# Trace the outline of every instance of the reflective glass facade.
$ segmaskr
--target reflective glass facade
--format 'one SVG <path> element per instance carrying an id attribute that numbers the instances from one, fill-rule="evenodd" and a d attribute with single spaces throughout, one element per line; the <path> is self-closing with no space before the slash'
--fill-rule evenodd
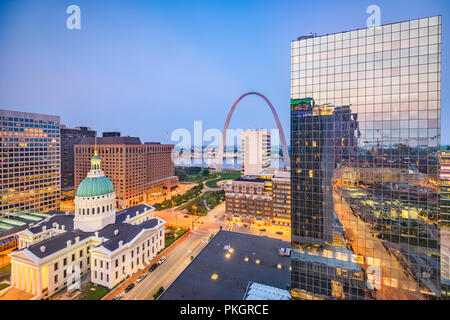
<path id="1" fill-rule="evenodd" d="M 448 299 L 450 298 L 450 146 L 441 146 L 440 149 L 441 176 L 440 203 L 440 220 L 441 252 L 441 291 L 443 298 Z"/>
<path id="2" fill-rule="evenodd" d="M 439 201 L 440 187 L 438 151 L 440 132 L 441 16 L 427 18 L 317 37 L 304 37 L 291 43 L 291 206 L 292 240 L 292 296 L 302 299 L 435 299 L 440 297 L 440 264 Z"/>

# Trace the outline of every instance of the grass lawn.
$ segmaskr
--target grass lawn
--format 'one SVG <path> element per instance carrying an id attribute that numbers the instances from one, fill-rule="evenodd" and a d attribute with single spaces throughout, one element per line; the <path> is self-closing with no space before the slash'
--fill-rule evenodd
<path id="1" fill-rule="evenodd" d="M 0 269 L 0 275 L 7 275 L 9 274 L 10 276 L 11 272 L 11 264 L 9 264 L 1 268 Z"/>
<path id="2" fill-rule="evenodd" d="M 175 243 L 175 236 L 174 238 L 173 234 L 176 229 L 171 228 L 170 230 L 173 236 L 165 238 L 165 247 L 167 247 L 173 243 L 174 241 Z M 177 239 L 183 235 L 183 234 L 187 232 L 187 230 L 180 229 L 182 230 L 176 230 L 177 238 Z"/>
<path id="3" fill-rule="evenodd" d="M 0 291 L 4 289 L 10 285 L 5 283 L 0 283 Z"/>
<path id="4" fill-rule="evenodd" d="M 219 181 L 232 179 L 236 179 L 240 177 L 242 173 L 238 172 L 223 172 L 225 173 L 220 173 L 220 178 L 208 181 L 207 183 L 206 181 L 206 186 L 210 188 L 218 188 L 217 182 Z"/>
<path id="5" fill-rule="evenodd" d="M 109 292 L 110 290 L 107 288 L 90 284 L 85 288 L 83 289 L 81 294 L 79 298 L 79 300 L 99 300 Z M 91 290 L 93 288 L 96 290 Z"/>

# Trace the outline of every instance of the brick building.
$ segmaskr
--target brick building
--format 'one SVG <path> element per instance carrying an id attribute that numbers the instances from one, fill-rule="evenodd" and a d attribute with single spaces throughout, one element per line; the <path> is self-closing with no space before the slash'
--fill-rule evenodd
<path id="1" fill-rule="evenodd" d="M 260 175 L 249 175 L 241 177 L 233 181 L 230 187 L 226 191 L 226 217 L 235 223 L 252 224 L 262 226 L 268 225 L 290 227 L 290 172 L 275 172 L 273 173 L 263 173 Z"/>
<path id="2" fill-rule="evenodd" d="M 139 138 L 126 136 L 115 135 L 113 136 L 105 136 L 97 138 L 97 147 L 98 153 L 102 161 L 102 167 L 105 173 L 113 183 L 117 197 L 117 203 L 118 207 L 123 208 L 138 204 L 149 199 L 154 194 L 172 190 L 178 186 L 178 178 L 174 174 L 174 165 L 171 156 L 173 148 L 173 144 L 147 143 L 142 144 Z M 89 159 L 93 156 L 95 148 L 95 138 L 88 137 L 81 140 L 79 144 L 75 145 L 75 187 L 77 187 L 89 170 Z"/>

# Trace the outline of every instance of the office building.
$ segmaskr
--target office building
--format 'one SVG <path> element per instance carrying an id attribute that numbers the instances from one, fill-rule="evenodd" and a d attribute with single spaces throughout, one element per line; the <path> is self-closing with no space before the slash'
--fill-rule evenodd
<path id="1" fill-rule="evenodd" d="M 139 138 L 135 137 L 121 136 L 109 136 L 107 137 L 93 138 L 87 137 L 81 140 L 79 144 L 75 145 L 75 186 L 77 186 L 86 175 L 90 168 L 86 164 L 90 158 L 94 153 L 96 142 L 99 156 L 102 160 L 105 173 L 111 180 L 115 188 L 117 197 L 117 204 L 119 208 L 123 208 L 141 203 L 155 195 L 172 190 L 178 186 L 178 177 L 174 175 L 174 165 L 172 159 L 173 144 L 147 143 L 142 144 Z"/>
<path id="2" fill-rule="evenodd" d="M 440 299 L 440 237 L 438 229 L 440 183 L 438 153 L 440 131 L 441 15 L 420 19 L 322 36 L 307 36 L 291 42 L 291 161 L 292 295 L 301 299 Z"/>
<path id="3" fill-rule="evenodd" d="M 271 173 L 262 173 L 259 175 L 247 175 L 234 180 L 229 188 L 225 188 L 225 196 L 226 206 L 225 215 L 227 219 L 237 224 L 251 226 L 249 225 L 261 226 L 275 226 L 281 229 L 290 227 L 290 172 L 276 171 Z"/>
<path id="4" fill-rule="evenodd" d="M 61 189 L 60 174 L 60 118 L 55 116 L 4 110 L 0 110 L 0 150 L 1 154 L 0 169 L 0 214 L 16 212 L 33 211 L 45 212 L 51 210 L 59 210 Z"/>
<path id="5" fill-rule="evenodd" d="M 271 144 L 270 133 L 266 130 L 257 130 L 249 129 L 241 133 L 241 157 L 242 175 L 258 175 L 266 168 L 270 167 L 271 161 Z"/>
<path id="6" fill-rule="evenodd" d="M 440 220 L 441 252 L 441 292 L 444 299 L 449 299 L 450 295 L 450 146 L 441 146 L 440 149 L 441 182 L 440 195 Z"/>
<path id="7" fill-rule="evenodd" d="M 74 190 L 74 145 L 79 143 L 83 138 L 88 137 L 95 137 L 97 132 L 92 130 L 88 127 L 82 127 L 68 128 L 64 125 L 61 125 L 60 131 L 61 139 L 61 188 L 63 192 L 66 191 Z"/>

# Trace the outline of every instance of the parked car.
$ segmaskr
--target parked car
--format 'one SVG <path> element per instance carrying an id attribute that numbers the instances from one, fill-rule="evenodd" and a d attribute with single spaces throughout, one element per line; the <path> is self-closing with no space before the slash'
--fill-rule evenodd
<path id="1" fill-rule="evenodd" d="M 184 215 L 184 218 L 189 218 L 189 215 Z"/>
<path id="2" fill-rule="evenodd" d="M 277 231 L 276 234 L 281 235 L 284 233 L 280 231 Z"/>
<path id="3" fill-rule="evenodd" d="M 127 293 L 133 289 L 135 285 L 136 284 L 132 283 L 130 284 L 126 287 L 124 291 L 126 292 L 124 293 Z"/>
<path id="4" fill-rule="evenodd" d="M 166 259 L 166 257 L 164 256 L 160 258 L 158 262 L 158 264 L 162 264 Z"/>
<path id="5" fill-rule="evenodd" d="M 258 231 L 264 232 L 267 230 L 263 228 Z"/>
<path id="6" fill-rule="evenodd" d="M 149 272 L 153 272 L 158 266 L 158 264 L 157 263 L 153 264 L 149 269 Z"/>
<path id="7" fill-rule="evenodd" d="M 145 279 L 147 275 L 148 274 L 143 274 L 140 276 L 139 277 L 137 280 L 138 283 Z"/>
<path id="8" fill-rule="evenodd" d="M 118 294 L 111 299 L 113 300 L 120 300 L 122 297 L 122 295 L 120 294 Z"/>

